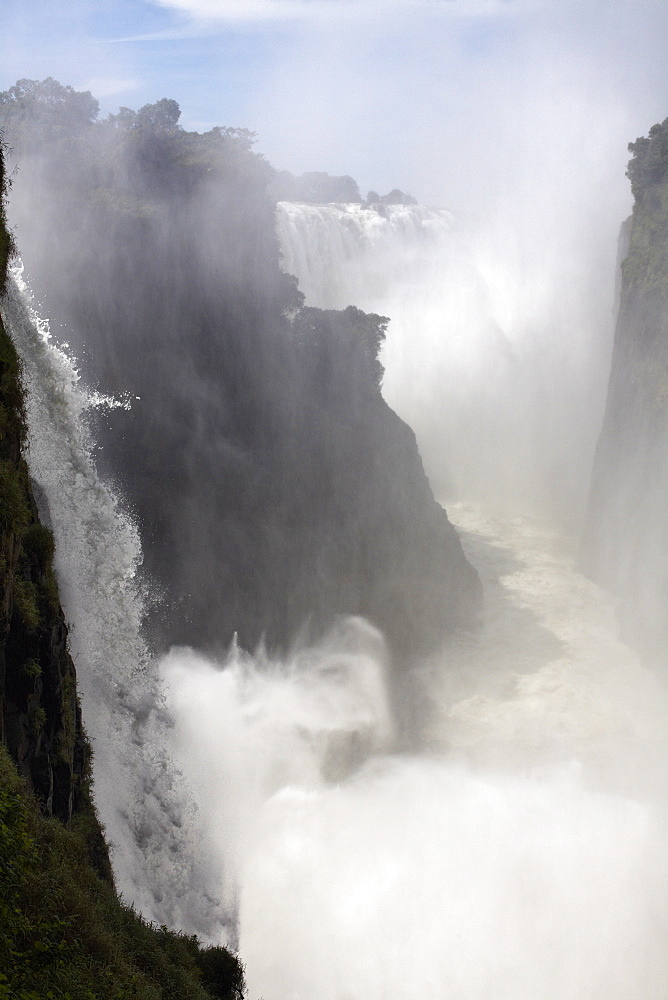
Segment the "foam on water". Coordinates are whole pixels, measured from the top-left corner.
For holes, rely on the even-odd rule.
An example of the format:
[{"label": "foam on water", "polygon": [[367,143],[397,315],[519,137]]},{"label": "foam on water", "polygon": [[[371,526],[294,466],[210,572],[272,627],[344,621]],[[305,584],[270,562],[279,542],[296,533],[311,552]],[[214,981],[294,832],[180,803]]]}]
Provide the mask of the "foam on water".
[{"label": "foam on water", "polygon": [[527,521],[492,524],[471,510],[458,512],[479,550],[487,550],[488,612],[482,632],[458,639],[431,668],[429,683],[435,706],[425,737],[430,751],[408,757],[375,757],[345,783],[315,790],[293,785],[268,800],[259,824],[255,855],[248,867],[241,911],[241,949],[247,964],[251,996],[342,998],[452,996],[460,1000],[567,1000],[622,1000],[663,994],[668,970],[662,943],[668,919],[665,847],[666,696],[615,638],[614,620],[606,596],[576,574],[555,533]]}]

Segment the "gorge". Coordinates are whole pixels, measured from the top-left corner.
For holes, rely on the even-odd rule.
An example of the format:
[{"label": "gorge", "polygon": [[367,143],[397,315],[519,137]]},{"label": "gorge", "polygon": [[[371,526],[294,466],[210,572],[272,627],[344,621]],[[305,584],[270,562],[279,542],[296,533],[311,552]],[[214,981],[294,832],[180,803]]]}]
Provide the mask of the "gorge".
[{"label": "gorge", "polygon": [[[665,783],[668,709],[654,612],[645,631],[634,607],[663,608],[665,501],[665,352],[663,263],[664,131],[658,126],[634,150],[636,200],[607,408],[603,416],[610,347],[604,315],[592,322],[576,295],[562,301],[561,326],[546,313],[536,273],[491,261],[479,232],[448,212],[407,203],[273,203],[263,194],[272,174],[238,129],[184,134],[163,102],[122,121],[69,123],[66,144],[37,121],[14,141],[25,159],[9,205],[26,271],[14,267],[2,313],[22,359],[30,434],[27,454],[37,505],[55,532],[55,562],[95,758],[95,800],[109,837],[117,886],[149,919],[240,950],[250,998],[422,997],[429,992],[474,1000],[628,999],[661,995],[666,983]],[[575,567],[611,586],[597,531],[622,564],[621,615],[636,622],[619,641],[614,599]],[[603,419],[582,555],[575,535],[587,505],[588,472]],[[636,465],[630,499],[622,500],[615,476],[631,481],[614,449]],[[65,334],[73,354],[50,339],[40,312]],[[640,184],[638,163],[653,173]]]}]

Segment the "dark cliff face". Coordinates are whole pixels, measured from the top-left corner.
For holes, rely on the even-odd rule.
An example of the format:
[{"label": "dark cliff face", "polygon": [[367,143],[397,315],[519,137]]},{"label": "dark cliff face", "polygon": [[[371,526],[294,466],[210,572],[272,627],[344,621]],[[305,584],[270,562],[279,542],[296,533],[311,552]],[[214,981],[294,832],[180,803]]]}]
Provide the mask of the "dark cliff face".
[{"label": "dark cliff face", "polygon": [[649,136],[629,145],[633,155],[628,171],[635,198],[633,214],[622,235],[627,251],[622,266],[621,295],[604,423],[596,454],[583,548],[582,565],[591,576],[620,596],[619,615],[625,637],[636,645],[649,662],[668,663],[668,119],[650,130]]},{"label": "dark cliff face", "polygon": [[[316,638],[340,614],[363,614],[384,631],[398,665],[435,648],[450,629],[471,619],[478,605],[479,583],[444,512],[434,503],[411,432],[381,400],[377,354],[385,322],[352,309],[337,313],[302,308],[294,282],[280,272],[273,205],[266,192],[273,172],[243,136],[223,130],[200,136],[153,124],[140,127],[132,123],[92,124],[63,143],[43,141],[39,158],[26,156],[15,190],[17,228],[28,276],[56,331],[62,324],[88,378],[106,392],[131,395],[131,408],[111,411],[96,429],[100,465],[119,485],[140,523],[147,576],[163,596],[148,623],[156,648],[176,643],[216,649],[228,646],[234,635],[249,650],[264,640],[270,649],[286,650],[297,637]],[[34,228],[35,204],[40,205],[40,225]]]},{"label": "dark cliff face", "polygon": [[[75,668],[68,651],[66,628],[52,564],[53,539],[50,531],[39,522],[22,448],[26,433],[19,360],[0,318],[0,566],[1,588],[0,621],[0,739],[36,794],[44,812],[70,824],[75,807],[88,803],[87,777],[90,752],[82,728],[80,707],[77,700]],[[0,262],[0,295],[4,292],[8,252],[12,247],[2,218],[3,250]]]}]

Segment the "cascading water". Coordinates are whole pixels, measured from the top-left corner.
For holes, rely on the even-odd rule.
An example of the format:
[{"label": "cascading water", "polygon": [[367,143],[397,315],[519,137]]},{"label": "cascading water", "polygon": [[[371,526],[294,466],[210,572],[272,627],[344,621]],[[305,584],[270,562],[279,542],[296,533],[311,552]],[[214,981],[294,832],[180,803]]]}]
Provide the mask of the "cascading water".
[{"label": "cascading water", "polygon": [[56,544],[55,564],[63,607],[70,626],[70,648],[77,669],[84,719],[95,754],[95,799],[112,851],[113,866],[119,891],[149,918],[179,926],[195,927],[200,933],[218,937],[226,920],[219,900],[209,895],[205,880],[206,852],[197,842],[193,823],[194,805],[167,753],[168,719],[156,669],[140,632],[145,598],[136,576],[142,556],[138,531],[111,488],[100,480],[96,471],[86,417],[93,408],[129,405],[85,390],[72,358],[51,340],[48,323],[37,315],[19,265],[13,269],[2,305],[3,318],[21,357],[29,432],[27,459],[42,519],[52,527]]}]

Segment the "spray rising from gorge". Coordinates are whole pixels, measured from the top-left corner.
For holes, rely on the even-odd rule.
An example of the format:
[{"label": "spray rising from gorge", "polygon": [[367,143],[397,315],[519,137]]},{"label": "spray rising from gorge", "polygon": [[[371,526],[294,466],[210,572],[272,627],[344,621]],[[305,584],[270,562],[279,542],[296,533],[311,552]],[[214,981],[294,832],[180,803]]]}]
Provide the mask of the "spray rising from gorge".
[{"label": "spray rising from gorge", "polygon": [[[585,503],[593,452],[602,417],[611,347],[614,246],[596,262],[586,258],[567,228],[542,231],[540,223],[523,232],[532,209],[517,207],[514,219],[491,216],[475,219],[414,205],[314,205],[283,202],[277,208],[284,270],[297,276],[308,305],[340,309],[351,303],[391,318],[382,352],[384,397],[414,430],[435,492],[442,500],[468,498],[507,510],[552,514],[576,530]],[[608,270],[608,281],[601,281],[600,270]]]},{"label": "spray rising from gorge", "polygon": [[[136,531],[96,475],[81,422],[86,403],[72,391],[72,367],[44,347],[20,290],[11,296],[7,320],[21,342],[31,393],[33,475],[46,497],[57,532],[74,555],[60,567],[84,678],[84,704],[102,761],[96,795],[115,840],[118,877],[149,915],[240,946],[251,996],[281,999],[447,995],[466,1000],[629,1000],[665,990],[666,873],[663,851],[667,754],[665,690],[619,639],[611,597],[575,571],[576,543],[567,529],[577,522],[603,404],[613,276],[600,299],[552,284],[558,253],[545,252],[525,271],[514,253],[497,259],[498,232],[465,227],[452,214],[416,206],[278,205],[284,268],[295,272],[308,300],[304,309],[276,267],[259,289],[211,253],[211,232],[224,243],[239,222],[230,197],[215,196],[216,221],[204,219],[215,184],[187,187],[187,207],[173,207],[178,170],[166,167],[160,192],[132,189],[135,202],[96,195],[85,222],[94,231],[101,201],[125,242],[104,244],[105,261],[68,259],[82,279],[72,300],[40,271],[42,247],[33,240],[29,253],[61,320],[102,357],[103,388],[130,393],[131,409],[115,408],[96,424],[104,464],[115,473],[139,514],[145,549],[171,597],[151,622],[161,655],[150,657],[138,631],[141,608]],[[443,490],[458,537],[429,495],[409,435],[381,398],[376,355],[385,328],[377,315],[328,311],[352,305],[391,317],[382,351],[385,395],[414,423],[432,482]],[[263,645],[249,641],[251,611],[273,597]],[[274,623],[304,616],[306,591],[315,625],[284,638]],[[174,257],[189,211],[209,227]],[[151,145],[141,131],[131,149],[138,177]],[[266,207],[250,197],[244,207],[265,237]],[[80,492],[69,494],[45,457],[52,453]],[[249,150],[208,139],[239,167]],[[427,539],[452,578],[432,577]],[[115,648],[122,634],[121,663],[101,662],[99,646]],[[249,255],[257,279],[274,252],[267,236],[263,265]],[[162,151],[184,140],[175,130],[159,136]],[[185,371],[176,402],[164,389]],[[98,630],[112,607],[118,610],[109,634]],[[422,640],[401,644],[409,621]],[[322,593],[336,613],[318,618]],[[89,620],[84,605],[103,587]],[[244,626],[230,645],[235,614]],[[178,274],[180,296],[168,294]]]}]

